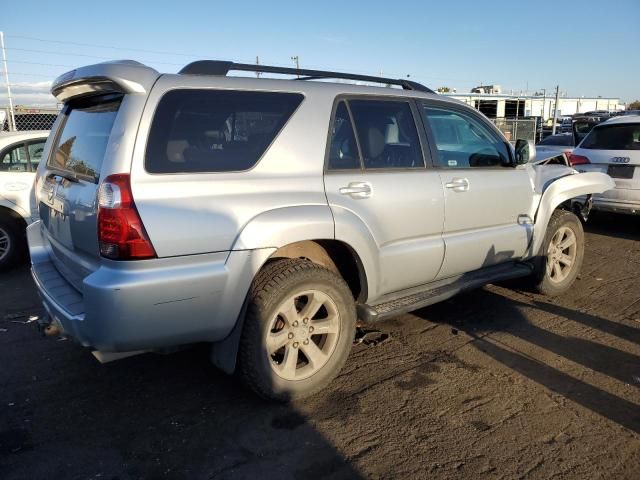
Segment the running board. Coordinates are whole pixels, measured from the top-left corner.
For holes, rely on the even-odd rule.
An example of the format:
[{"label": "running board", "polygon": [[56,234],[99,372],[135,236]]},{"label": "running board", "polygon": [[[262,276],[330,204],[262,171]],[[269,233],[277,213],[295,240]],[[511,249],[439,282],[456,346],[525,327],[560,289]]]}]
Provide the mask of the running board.
[{"label": "running board", "polygon": [[478,288],[490,283],[527,276],[532,273],[532,265],[523,263],[513,264],[490,267],[449,279],[434,282],[428,285],[410,289],[403,293],[388,295],[382,298],[383,301],[374,305],[362,304],[357,305],[358,318],[367,323],[374,323],[446,300],[462,292]]}]

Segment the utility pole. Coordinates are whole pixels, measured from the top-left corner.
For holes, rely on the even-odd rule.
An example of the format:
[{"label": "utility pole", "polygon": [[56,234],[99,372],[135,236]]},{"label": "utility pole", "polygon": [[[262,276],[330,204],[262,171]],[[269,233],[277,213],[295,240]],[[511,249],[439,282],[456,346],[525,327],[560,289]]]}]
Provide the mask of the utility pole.
[{"label": "utility pole", "polygon": [[[256,65],[259,66],[260,64],[259,60],[259,56],[256,56]],[[260,78],[261,72],[257,71],[255,73],[257,78]]]},{"label": "utility pole", "polygon": [[552,131],[552,135],[556,135],[556,130],[557,116],[558,110],[559,90],[559,85],[556,86],[555,100],[554,111],[553,124]]},{"label": "utility pole", "polygon": [[5,48],[4,39],[4,33],[0,30],[0,47],[2,51],[3,63],[3,67],[6,85],[9,105],[9,131],[14,131],[16,130],[14,110],[9,79]]},{"label": "utility pole", "polygon": [[[296,69],[298,70],[300,69],[299,62],[299,56],[297,55],[295,56],[291,56],[291,60],[296,64]],[[298,78],[300,77],[298,73]]]},{"label": "utility pole", "polygon": [[539,141],[541,141],[543,137],[543,126],[545,121],[545,117],[546,97],[546,88],[542,88],[543,94],[543,102],[541,112],[540,132],[539,137]]}]

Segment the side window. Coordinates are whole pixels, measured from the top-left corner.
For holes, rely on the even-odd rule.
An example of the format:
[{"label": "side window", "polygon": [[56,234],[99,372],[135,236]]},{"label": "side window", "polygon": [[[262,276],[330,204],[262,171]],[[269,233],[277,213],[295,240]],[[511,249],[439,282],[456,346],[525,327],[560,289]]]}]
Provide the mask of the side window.
[{"label": "side window", "polygon": [[509,165],[510,159],[508,148],[503,139],[480,121],[472,116],[460,111],[437,107],[424,107],[425,120],[431,126],[438,155],[436,163],[439,167],[446,168],[492,167]]},{"label": "side window", "polygon": [[337,107],[331,133],[331,138],[329,156],[329,169],[335,170],[348,169],[360,169],[360,160],[356,140],[348,110],[344,101],[341,101]]},{"label": "side window", "polygon": [[294,93],[183,89],[167,92],[159,103],[151,126],[145,158],[145,169],[151,173],[226,172],[248,170],[257,163],[303,99],[302,95]]},{"label": "side window", "polygon": [[409,103],[404,101],[350,100],[349,105],[352,112],[362,153],[365,168],[421,168],[425,166],[415,123]]},{"label": "side window", "polygon": [[21,144],[12,148],[4,152],[2,159],[0,161],[0,171],[9,172],[24,172],[28,171],[28,161],[27,152],[24,144]]},{"label": "side window", "polygon": [[45,144],[45,140],[32,143],[28,144],[28,149],[31,166],[34,171],[38,166],[42,158],[43,153]]}]

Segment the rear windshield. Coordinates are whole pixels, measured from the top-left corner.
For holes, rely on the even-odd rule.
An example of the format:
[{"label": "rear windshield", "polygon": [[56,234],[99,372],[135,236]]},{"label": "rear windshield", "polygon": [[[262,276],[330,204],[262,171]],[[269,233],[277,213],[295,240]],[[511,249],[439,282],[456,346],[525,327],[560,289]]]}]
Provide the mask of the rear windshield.
[{"label": "rear windshield", "polygon": [[97,183],[110,134],[123,97],[111,98],[96,98],[74,102],[67,105],[60,133],[55,146],[47,164],[50,168],[72,172],[78,176]]},{"label": "rear windshield", "polygon": [[539,142],[539,145],[544,145],[565,146],[573,146],[573,135],[553,135],[555,136],[550,136],[546,138]]},{"label": "rear windshield", "polygon": [[255,165],[303,99],[303,95],[290,93],[233,91],[199,90],[190,89],[169,91],[159,103],[151,127],[144,166],[149,173],[221,172],[247,170]]},{"label": "rear windshield", "polygon": [[640,150],[640,124],[625,124],[623,125],[617,125],[601,126],[594,128],[584,140],[580,148],[592,149],[613,150]]}]

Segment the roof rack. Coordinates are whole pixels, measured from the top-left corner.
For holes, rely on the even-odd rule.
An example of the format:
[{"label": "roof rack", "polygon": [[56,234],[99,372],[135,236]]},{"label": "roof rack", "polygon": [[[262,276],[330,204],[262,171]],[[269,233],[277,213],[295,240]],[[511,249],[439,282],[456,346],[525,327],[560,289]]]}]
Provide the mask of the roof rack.
[{"label": "roof rack", "polygon": [[279,74],[298,75],[297,80],[334,79],[343,79],[401,86],[405,90],[410,90],[431,93],[435,93],[431,89],[419,83],[413,81],[402,79],[396,79],[373,76],[317,70],[302,69],[254,64],[247,64],[216,60],[201,60],[190,63],[180,70],[179,74],[226,76],[229,71],[244,71]]}]

